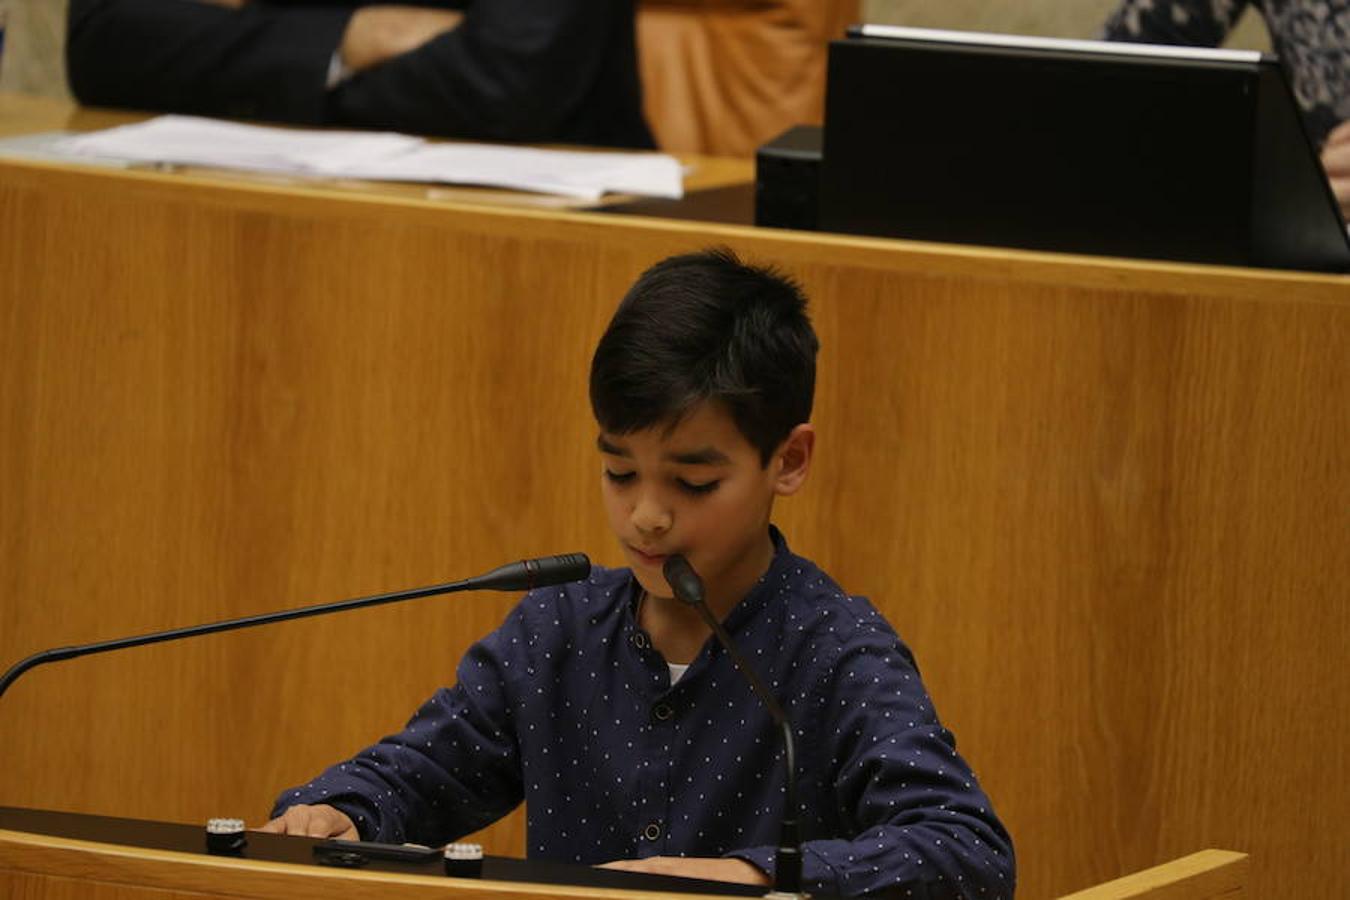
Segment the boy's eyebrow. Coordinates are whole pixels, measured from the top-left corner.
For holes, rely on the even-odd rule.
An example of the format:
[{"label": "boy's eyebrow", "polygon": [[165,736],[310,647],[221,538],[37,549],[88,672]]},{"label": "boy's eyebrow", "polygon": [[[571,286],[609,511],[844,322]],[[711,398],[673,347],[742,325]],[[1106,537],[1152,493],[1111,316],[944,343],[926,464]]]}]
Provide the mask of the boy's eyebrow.
[{"label": "boy's eyebrow", "polygon": [[623,457],[630,457],[631,453],[626,449],[618,446],[609,442],[603,434],[597,436],[597,447],[601,453]]},{"label": "boy's eyebrow", "polygon": [[[710,446],[692,451],[666,454],[664,459],[683,465],[713,465],[729,463],[730,459],[726,454],[714,447]],[[602,434],[597,437],[597,447],[601,453],[627,458],[631,458],[631,452],[627,449],[611,442]]]},{"label": "boy's eyebrow", "polygon": [[706,465],[723,464],[730,461],[726,454],[714,447],[709,446],[695,451],[672,454],[667,454],[666,458],[677,463],[685,465]]}]

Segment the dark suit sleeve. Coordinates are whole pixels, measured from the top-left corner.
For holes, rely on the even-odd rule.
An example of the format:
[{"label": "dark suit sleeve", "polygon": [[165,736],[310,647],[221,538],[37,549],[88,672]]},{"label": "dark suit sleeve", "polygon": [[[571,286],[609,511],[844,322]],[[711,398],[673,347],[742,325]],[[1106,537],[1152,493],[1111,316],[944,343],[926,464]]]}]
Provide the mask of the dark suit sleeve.
[{"label": "dark suit sleeve", "polygon": [[651,145],[641,113],[640,86],[637,78],[632,0],[481,0],[470,5],[460,26],[418,49],[358,75],[335,90],[331,109],[334,123],[497,141],[555,141],[626,145]]},{"label": "dark suit sleeve", "polygon": [[[238,10],[187,0],[71,0],[67,53],[71,86],[78,100],[87,104],[305,124],[332,124],[485,140],[544,141],[646,147],[653,143],[642,115],[635,47],[633,0],[493,0],[468,4],[461,25],[421,47],[359,74],[330,92],[326,87],[328,68],[355,6],[334,0],[327,6],[306,0],[257,0]],[[459,0],[440,0],[421,4],[459,8]]]},{"label": "dark suit sleeve", "polygon": [[186,0],[71,0],[67,44],[67,67],[74,96],[86,104],[309,124],[322,123],[328,98],[326,79],[332,55],[338,49],[352,9],[309,5],[284,7],[254,3],[237,10]]}]

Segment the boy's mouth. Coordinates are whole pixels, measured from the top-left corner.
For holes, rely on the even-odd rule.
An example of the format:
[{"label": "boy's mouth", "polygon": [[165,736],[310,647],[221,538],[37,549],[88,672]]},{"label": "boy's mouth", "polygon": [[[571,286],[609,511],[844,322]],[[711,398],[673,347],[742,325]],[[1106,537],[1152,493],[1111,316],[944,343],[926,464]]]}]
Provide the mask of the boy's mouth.
[{"label": "boy's mouth", "polygon": [[669,554],[654,554],[645,552],[630,544],[628,548],[639,561],[647,565],[658,567],[663,565]]}]

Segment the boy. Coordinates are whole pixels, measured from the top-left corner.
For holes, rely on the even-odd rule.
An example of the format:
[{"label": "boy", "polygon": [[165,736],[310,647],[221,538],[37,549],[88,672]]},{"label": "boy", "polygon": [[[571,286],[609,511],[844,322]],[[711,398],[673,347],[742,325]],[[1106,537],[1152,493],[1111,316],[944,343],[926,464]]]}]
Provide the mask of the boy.
[{"label": "boy", "polygon": [[782,750],[770,718],[694,610],[674,599],[661,571],[668,554],[683,554],[703,580],[708,604],[785,707],[796,737],[805,886],[843,896],[899,887],[921,897],[1011,897],[1014,879],[1011,841],[933,710],[908,650],[865,599],[849,597],[813,564],[792,554],[769,520],[775,498],[797,493],[809,472],[816,437],[810,419],[817,343],[798,287],[771,271],[743,265],[727,251],[668,258],[643,274],[623,300],[594,354],[590,383],[607,517],[632,568],[593,571],[588,581],[528,593],[499,629],[469,650],[458,671],[458,685],[432,697],[401,732],[281,797],[268,831],[437,844],[480,828],[527,800],[530,857],[768,885],[783,803]]}]

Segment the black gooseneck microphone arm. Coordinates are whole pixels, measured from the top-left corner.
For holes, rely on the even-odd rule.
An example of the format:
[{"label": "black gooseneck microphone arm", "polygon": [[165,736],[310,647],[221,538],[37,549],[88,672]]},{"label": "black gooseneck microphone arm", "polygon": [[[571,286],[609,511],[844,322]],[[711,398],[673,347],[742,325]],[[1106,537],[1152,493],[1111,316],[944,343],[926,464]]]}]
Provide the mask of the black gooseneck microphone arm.
[{"label": "black gooseneck microphone arm", "polygon": [[0,697],[22,673],[39,665],[98,653],[343,611],[443,594],[475,590],[519,591],[584,579],[589,575],[591,564],[585,554],[575,553],[526,560],[501,566],[485,574],[461,581],[321,604],[101,642],[46,650],[23,659],[0,676]]},{"label": "black gooseneck microphone arm", "polygon": [[785,805],[776,857],[773,895],[805,896],[801,888],[802,856],[795,777],[795,747],[790,723],[782,707],[735,645],[721,624],[712,613],[705,601],[702,581],[684,557],[672,554],[664,563],[663,572],[677,599],[695,608],[769,712],[782,734],[786,767],[785,790]]}]

